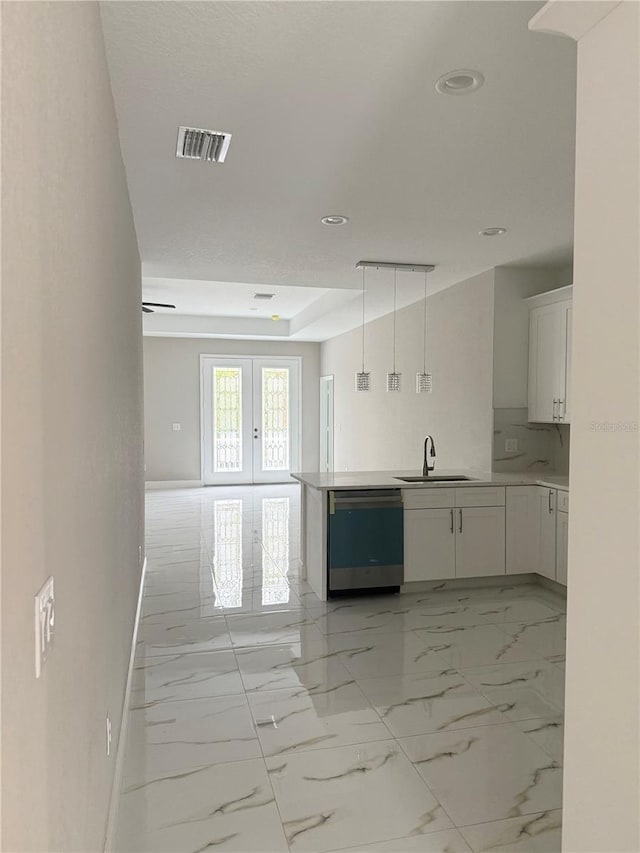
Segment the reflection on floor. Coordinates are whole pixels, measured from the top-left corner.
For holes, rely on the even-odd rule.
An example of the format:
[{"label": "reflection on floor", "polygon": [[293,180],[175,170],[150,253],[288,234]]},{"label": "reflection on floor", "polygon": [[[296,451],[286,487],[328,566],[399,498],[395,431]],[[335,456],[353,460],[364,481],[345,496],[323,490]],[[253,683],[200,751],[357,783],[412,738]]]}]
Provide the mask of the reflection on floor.
[{"label": "reflection on floor", "polygon": [[562,734],[565,630],[564,601],[536,586],[511,586],[320,602],[299,575],[300,501],[297,485],[151,492],[147,499],[147,570],[136,656],[117,840],[119,851],[340,851],[523,851],[560,850]]}]

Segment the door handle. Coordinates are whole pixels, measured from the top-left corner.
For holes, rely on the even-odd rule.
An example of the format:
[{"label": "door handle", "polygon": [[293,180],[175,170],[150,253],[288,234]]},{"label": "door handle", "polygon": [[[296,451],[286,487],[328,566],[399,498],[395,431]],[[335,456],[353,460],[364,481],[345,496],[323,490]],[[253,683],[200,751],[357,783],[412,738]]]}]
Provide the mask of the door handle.
[{"label": "door handle", "polygon": [[459,532],[462,533],[463,525],[463,520],[462,509],[460,509],[459,512],[460,512],[459,525]]},{"label": "door handle", "polygon": [[453,514],[454,516],[454,511],[452,508],[450,511],[450,530],[453,535],[454,531],[454,521]]}]

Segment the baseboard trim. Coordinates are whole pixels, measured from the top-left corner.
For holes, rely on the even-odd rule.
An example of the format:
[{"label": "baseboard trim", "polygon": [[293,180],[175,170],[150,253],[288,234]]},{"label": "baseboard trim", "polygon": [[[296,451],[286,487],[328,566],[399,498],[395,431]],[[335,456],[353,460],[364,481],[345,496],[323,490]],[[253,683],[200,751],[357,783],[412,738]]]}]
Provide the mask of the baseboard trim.
[{"label": "baseboard trim", "polygon": [[203,483],[202,480],[182,480],[160,481],[145,481],[145,490],[166,489],[197,488],[202,487]]},{"label": "baseboard trim", "polygon": [[145,556],[142,569],[131,646],[122,711],[121,722],[116,752],[114,774],[107,823],[104,849],[105,853],[114,853],[115,849],[116,833],[123,774],[128,725],[128,713],[129,707],[138,630],[142,605],[143,591],[147,565],[147,557]]},{"label": "baseboard trim", "polygon": [[520,575],[500,575],[454,578],[439,580],[406,582],[401,587],[401,593],[438,591],[443,590],[455,590],[475,588],[484,588],[514,586],[534,583],[538,575],[532,574],[522,574]]},{"label": "baseboard trim", "polygon": [[561,596],[567,597],[567,588],[565,585],[541,575],[537,575],[537,580],[539,585]]}]

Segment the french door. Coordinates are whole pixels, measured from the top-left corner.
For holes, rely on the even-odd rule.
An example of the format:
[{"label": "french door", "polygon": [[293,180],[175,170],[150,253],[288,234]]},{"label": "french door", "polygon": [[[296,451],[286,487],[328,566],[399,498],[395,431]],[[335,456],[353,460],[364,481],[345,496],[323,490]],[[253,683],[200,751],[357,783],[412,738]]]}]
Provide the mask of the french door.
[{"label": "french door", "polygon": [[201,360],[202,451],[203,482],[209,485],[287,482],[291,471],[300,470],[300,359],[275,358],[223,357],[202,355]]}]

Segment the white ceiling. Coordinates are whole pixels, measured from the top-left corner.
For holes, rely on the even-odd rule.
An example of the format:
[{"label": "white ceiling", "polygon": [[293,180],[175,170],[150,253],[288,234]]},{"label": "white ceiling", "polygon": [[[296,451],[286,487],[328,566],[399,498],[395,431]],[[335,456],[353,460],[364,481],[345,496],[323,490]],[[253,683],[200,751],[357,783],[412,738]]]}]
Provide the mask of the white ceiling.
[{"label": "white ceiling", "polygon": [[[352,327],[359,321],[361,275],[353,266],[361,258],[435,263],[429,290],[435,291],[496,265],[563,265],[571,261],[575,108],[575,43],[527,31],[527,22],[542,4],[538,2],[359,2],[320,0],[305,2],[150,2],[101,3],[107,51],[124,157],[143,266],[144,298],[177,303],[173,327],[203,329],[221,335],[238,326],[240,335],[265,334],[263,316],[281,315],[281,337],[319,340]],[[225,164],[208,164],[175,158],[176,130],[181,123],[234,134]],[[471,95],[447,98],[434,92],[438,76],[456,68],[477,68],[485,75],[485,86]],[[283,310],[273,302],[257,317],[246,305],[249,292],[276,289]],[[376,304],[374,279],[369,316],[390,310],[388,272]],[[421,277],[407,280],[403,298],[413,302],[423,294]],[[350,216],[345,227],[322,226],[319,218],[332,212]],[[478,230],[494,224],[509,228],[505,237],[479,238]],[[145,331],[159,334],[167,316],[145,315]]]},{"label": "white ceiling", "polygon": [[[288,287],[279,285],[266,287],[261,284],[241,284],[233,282],[209,282],[197,280],[145,277],[145,300],[167,303],[179,298],[181,313],[191,315],[241,316],[270,317],[274,314],[286,319],[290,319],[326,294],[328,290],[324,288]],[[255,299],[254,294],[259,293],[273,293],[273,298],[266,300]]]}]

